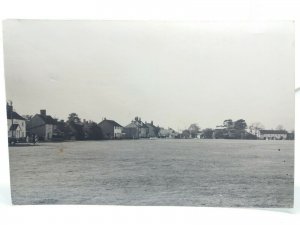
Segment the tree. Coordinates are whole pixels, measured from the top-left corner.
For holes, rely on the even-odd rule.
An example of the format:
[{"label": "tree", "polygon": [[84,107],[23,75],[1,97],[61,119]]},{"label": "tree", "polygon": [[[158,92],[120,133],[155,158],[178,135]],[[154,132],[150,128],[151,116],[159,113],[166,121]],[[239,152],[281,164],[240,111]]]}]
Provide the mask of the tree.
[{"label": "tree", "polygon": [[68,119],[68,123],[73,124],[80,124],[81,122],[81,120],[76,113],[70,113]]},{"label": "tree", "polygon": [[182,136],[181,134],[182,138],[190,138],[190,131],[189,130],[185,130],[183,131],[182,132]]},{"label": "tree", "polygon": [[188,129],[190,133],[191,137],[195,138],[199,132],[200,131],[200,127],[195,123],[193,123],[193,125],[192,123]]},{"label": "tree", "polygon": [[224,130],[215,129],[213,132],[212,138],[215,139],[219,139],[222,138],[220,139],[224,138]]},{"label": "tree", "polygon": [[224,120],[223,125],[228,128],[232,128],[234,124],[232,120],[233,119],[226,119],[228,120]]},{"label": "tree", "polygon": [[249,126],[250,132],[252,135],[257,135],[259,130],[260,130],[264,129],[264,125],[259,122],[255,122],[253,123]]},{"label": "tree", "polygon": [[245,130],[247,127],[247,125],[244,119],[240,119],[234,122],[234,128],[238,130]]},{"label": "tree", "polygon": [[85,123],[83,126],[84,136],[85,134],[85,139],[92,140],[99,140],[103,138],[103,134],[101,128],[94,122],[88,122],[90,123]]},{"label": "tree", "polygon": [[201,138],[208,139],[212,139],[213,137],[213,129],[209,128],[205,128],[207,129],[202,130]]},{"label": "tree", "polygon": [[251,130],[256,130],[254,131],[264,129],[264,125],[262,123],[258,122],[255,122],[253,123],[249,126],[250,131]]}]

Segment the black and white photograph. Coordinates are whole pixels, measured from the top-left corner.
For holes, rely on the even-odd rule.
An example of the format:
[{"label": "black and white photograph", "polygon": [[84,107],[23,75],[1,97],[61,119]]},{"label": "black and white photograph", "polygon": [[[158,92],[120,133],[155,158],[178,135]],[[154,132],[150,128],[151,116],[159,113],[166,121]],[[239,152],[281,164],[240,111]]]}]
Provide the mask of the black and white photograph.
[{"label": "black and white photograph", "polygon": [[294,208],[295,68],[295,38],[293,21],[245,22],[132,21],[86,20],[26,20],[10,19],[3,22],[3,38],[8,144],[12,203],[18,205],[77,204],[92,205],[154,206],[241,207],[260,208]]}]

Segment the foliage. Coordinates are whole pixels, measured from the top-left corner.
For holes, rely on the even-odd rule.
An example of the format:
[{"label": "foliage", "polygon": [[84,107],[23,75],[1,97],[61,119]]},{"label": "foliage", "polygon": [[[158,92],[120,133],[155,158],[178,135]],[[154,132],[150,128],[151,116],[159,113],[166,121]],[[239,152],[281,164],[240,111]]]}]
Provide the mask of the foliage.
[{"label": "foliage", "polygon": [[234,121],[233,123],[232,119],[226,119],[228,120],[224,120],[223,125],[228,128],[232,128],[234,125]]},{"label": "foliage", "polygon": [[76,113],[70,113],[68,119],[68,123],[73,124],[80,124],[81,123],[81,119],[79,117]]},{"label": "foliage", "polygon": [[91,123],[84,124],[83,130],[84,130],[85,139],[90,140],[98,140],[103,139],[103,134],[101,128],[94,122],[89,122]]},{"label": "foliage", "polygon": [[190,138],[190,131],[189,130],[185,130],[183,131],[182,132],[182,136],[181,134],[182,138],[188,139],[186,138]]},{"label": "foliage", "polygon": [[243,130],[247,128],[247,125],[244,119],[240,119],[234,122],[234,128],[238,130]]},{"label": "foliage", "polygon": [[250,130],[256,130],[254,131],[264,129],[264,125],[263,124],[259,122],[254,122],[256,123],[252,123],[249,127]]},{"label": "foliage", "polygon": [[200,127],[195,123],[193,123],[193,125],[192,123],[188,129],[189,132],[191,137],[194,138],[196,137],[200,130]]},{"label": "foliage", "polygon": [[213,137],[213,129],[209,128],[205,128],[207,129],[202,130],[201,138],[208,139],[212,139]]}]

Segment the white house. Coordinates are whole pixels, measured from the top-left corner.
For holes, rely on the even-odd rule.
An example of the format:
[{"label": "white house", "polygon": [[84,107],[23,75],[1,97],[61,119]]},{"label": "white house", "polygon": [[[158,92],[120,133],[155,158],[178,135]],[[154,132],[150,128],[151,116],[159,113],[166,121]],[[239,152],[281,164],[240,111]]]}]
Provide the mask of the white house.
[{"label": "white house", "polygon": [[12,106],[11,106],[7,104],[7,122],[8,134],[8,138],[24,139],[25,141],[26,137],[26,120],[16,112],[14,112]]},{"label": "white house", "polygon": [[284,130],[258,130],[257,134],[257,138],[259,139],[266,140],[286,140],[287,138],[288,132]]}]

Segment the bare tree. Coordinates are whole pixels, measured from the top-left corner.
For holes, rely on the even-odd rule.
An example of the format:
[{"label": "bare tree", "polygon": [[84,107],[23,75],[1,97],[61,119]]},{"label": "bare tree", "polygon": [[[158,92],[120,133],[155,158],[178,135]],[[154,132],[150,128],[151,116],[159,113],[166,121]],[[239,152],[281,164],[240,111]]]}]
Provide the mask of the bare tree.
[{"label": "bare tree", "polygon": [[251,134],[256,135],[257,135],[258,131],[264,129],[264,125],[262,123],[258,122],[256,122],[252,123],[249,127],[250,131]]},{"label": "bare tree", "polygon": [[253,123],[249,126],[250,131],[251,130],[259,130],[264,129],[264,125],[262,123],[258,122],[255,122]]}]

